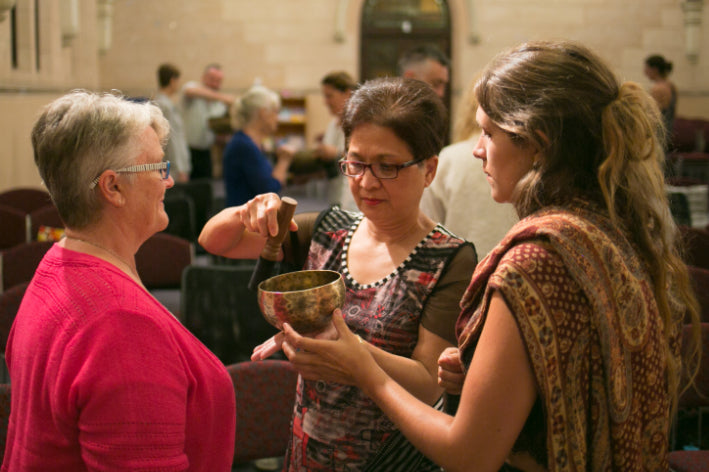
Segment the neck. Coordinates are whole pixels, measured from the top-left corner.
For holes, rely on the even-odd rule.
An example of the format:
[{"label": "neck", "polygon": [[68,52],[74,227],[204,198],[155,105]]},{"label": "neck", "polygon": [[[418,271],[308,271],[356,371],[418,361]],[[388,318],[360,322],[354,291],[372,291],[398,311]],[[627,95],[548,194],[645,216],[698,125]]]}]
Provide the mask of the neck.
[{"label": "neck", "polygon": [[161,93],[169,97],[170,97],[176,92],[170,87],[167,87],[159,89]]},{"label": "neck", "polygon": [[242,130],[246,135],[250,137],[259,148],[261,148],[263,144],[265,138],[265,134],[261,132],[260,128],[257,123],[252,122],[244,127]]},{"label": "neck", "polygon": [[407,244],[412,241],[418,242],[427,234],[432,230],[435,224],[431,219],[419,211],[415,218],[403,220],[399,222],[390,222],[385,225],[378,225],[367,218],[362,222],[366,224],[359,226],[374,240],[388,245],[393,244]]},{"label": "neck", "polygon": [[102,259],[114,265],[119,268],[128,275],[142,285],[136,267],[134,255],[130,254],[126,255],[124,250],[120,247],[114,244],[107,238],[101,238],[98,233],[85,231],[79,232],[73,230],[67,229],[65,235],[66,241],[64,245],[66,248],[68,242],[71,247],[69,249],[75,250],[93,255]]}]

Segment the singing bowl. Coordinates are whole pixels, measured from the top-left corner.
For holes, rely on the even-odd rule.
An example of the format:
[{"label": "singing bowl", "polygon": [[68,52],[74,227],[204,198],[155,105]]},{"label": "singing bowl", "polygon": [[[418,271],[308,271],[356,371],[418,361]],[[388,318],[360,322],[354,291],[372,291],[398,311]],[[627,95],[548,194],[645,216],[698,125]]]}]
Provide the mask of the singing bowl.
[{"label": "singing bowl", "polygon": [[316,333],[321,331],[329,324],[333,310],[342,307],[345,297],[345,286],[342,276],[338,272],[325,270],[304,270],[279,275],[265,280],[258,285],[258,303],[264,318],[272,325],[278,329],[282,329],[282,323],[287,322],[298,332],[304,334]]}]

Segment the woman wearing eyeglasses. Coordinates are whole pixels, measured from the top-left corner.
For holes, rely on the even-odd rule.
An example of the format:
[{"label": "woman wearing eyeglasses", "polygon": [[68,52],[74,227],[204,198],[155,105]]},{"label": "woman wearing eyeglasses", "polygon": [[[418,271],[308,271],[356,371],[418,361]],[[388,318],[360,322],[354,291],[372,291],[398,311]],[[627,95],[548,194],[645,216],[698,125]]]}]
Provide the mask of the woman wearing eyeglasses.
[{"label": "woman wearing eyeglasses", "polygon": [[6,358],[12,382],[11,416],[2,470],[158,470],[225,471],[231,469],[235,429],[235,400],[232,383],[223,365],[145,289],[136,270],[134,255],[145,240],[169,224],[163,205],[164,192],[174,184],[168,162],[161,162],[169,125],[158,108],[150,103],[133,103],[118,97],[75,91],[52,102],[43,111],[32,132],[35,160],[42,178],[66,226],[66,237],[49,249],[27,290],[8,339]]},{"label": "woman wearing eyeglasses", "polygon": [[[445,109],[439,97],[424,83],[409,79],[382,79],[368,82],[351,95],[342,122],[348,147],[341,171],[347,176],[350,190],[361,212],[346,212],[335,206],[319,215],[298,214],[290,229],[297,230],[298,248],[288,241],[284,246],[285,261],[298,261],[298,255],[307,252],[304,269],[331,269],[343,274],[347,289],[343,315],[349,327],[359,335],[380,366],[418,398],[434,406],[444,393],[437,383],[437,360],[442,351],[455,343],[454,326],[459,301],[477,263],[474,248],[425,216],[418,208],[423,191],[435,176],[437,161],[446,130]],[[286,453],[286,471],[413,471],[440,470],[406,442],[378,407],[341,372],[315,367],[299,380],[290,445]],[[210,252],[233,258],[257,258],[268,234],[277,234],[276,212],[280,202],[276,194],[264,194],[241,206],[225,209],[206,224],[199,241]],[[265,358],[281,347],[281,334],[255,350],[253,360]]]}]

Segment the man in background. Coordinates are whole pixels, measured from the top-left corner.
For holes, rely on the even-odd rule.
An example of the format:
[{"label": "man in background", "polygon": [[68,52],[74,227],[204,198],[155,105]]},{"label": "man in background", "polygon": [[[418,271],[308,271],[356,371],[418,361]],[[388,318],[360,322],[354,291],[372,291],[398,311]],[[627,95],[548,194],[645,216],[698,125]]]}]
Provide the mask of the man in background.
[{"label": "man in background", "polygon": [[409,50],[403,54],[398,63],[399,75],[403,77],[418,79],[429,84],[439,97],[444,98],[449,78],[449,73],[450,61],[442,51],[435,46],[429,44],[425,44]]},{"label": "man in background", "polygon": [[228,108],[236,98],[232,95],[220,92],[224,74],[219,64],[210,64],[205,67],[202,77],[201,82],[191,81],[185,84],[182,91],[182,114],[185,126],[185,133],[190,152],[192,166],[191,179],[204,178],[213,178],[212,168],[211,148],[215,141],[215,135],[209,126],[209,119],[227,115]]},{"label": "man in background", "polygon": [[191,171],[191,159],[184,133],[183,121],[178,108],[174,101],[179,89],[180,70],[175,66],[168,63],[159,66],[157,73],[158,89],[153,101],[160,108],[170,124],[170,132],[168,141],[165,148],[165,159],[170,161],[172,168],[171,172],[177,182],[188,182]]}]

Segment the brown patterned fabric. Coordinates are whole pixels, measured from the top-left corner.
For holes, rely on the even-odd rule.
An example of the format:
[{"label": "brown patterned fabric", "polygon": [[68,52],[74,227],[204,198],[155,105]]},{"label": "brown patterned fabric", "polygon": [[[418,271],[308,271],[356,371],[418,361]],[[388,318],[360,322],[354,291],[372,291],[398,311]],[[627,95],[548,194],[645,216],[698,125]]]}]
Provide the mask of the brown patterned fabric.
[{"label": "brown patterned fabric", "polygon": [[[537,412],[544,412],[541,424],[533,424],[535,415],[531,414],[514,450],[524,450],[542,436],[546,454],[530,449],[525,450],[551,471],[667,470],[668,436],[670,423],[662,322],[654,298],[651,282],[633,247],[607,218],[585,207],[572,210],[548,209],[521,220],[477,268],[472,281],[461,303],[462,312],[457,327],[463,363],[469,364],[485,320],[492,292],[499,289],[517,322],[528,352],[538,387]],[[670,351],[677,360],[682,313],[678,313]]]}]

